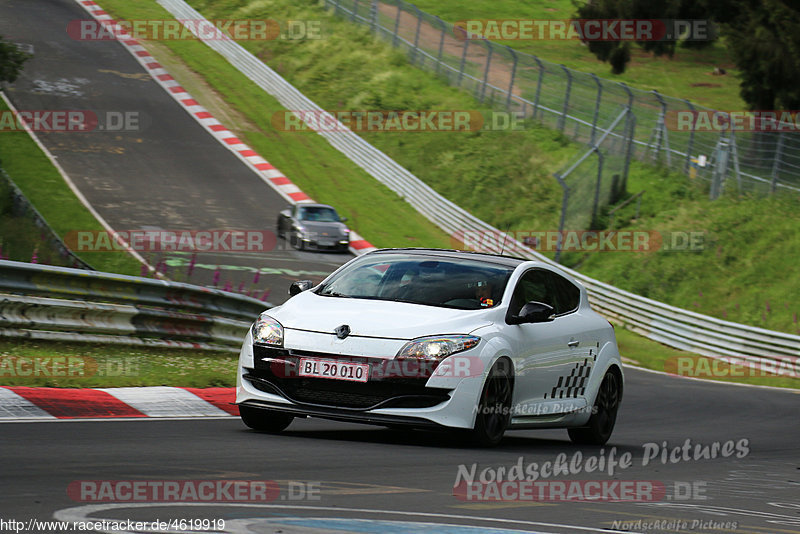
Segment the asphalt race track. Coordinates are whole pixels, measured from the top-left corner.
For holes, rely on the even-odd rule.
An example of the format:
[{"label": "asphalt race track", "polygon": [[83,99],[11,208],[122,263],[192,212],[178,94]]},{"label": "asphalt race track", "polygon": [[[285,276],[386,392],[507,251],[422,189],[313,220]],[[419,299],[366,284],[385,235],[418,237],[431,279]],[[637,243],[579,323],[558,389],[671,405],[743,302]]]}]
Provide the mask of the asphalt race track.
[{"label": "asphalt race track", "polygon": [[[34,56],[7,93],[18,110],[90,110],[96,113],[105,129],[88,132],[41,132],[37,134],[91,204],[115,230],[237,230],[274,231],[278,212],[289,204],[206,131],[159,86],[117,41],[81,41],[70,38],[66,30],[69,21],[90,18],[74,0],[1,0],[0,5],[0,33],[6,40],[33,46]],[[268,252],[239,252],[197,253],[190,282],[211,285],[218,269],[218,286],[237,289],[243,282],[246,289],[258,289],[259,298],[267,290],[269,302],[280,303],[287,298],[288,285],[299,277],[319,280],[353,256],[346,254],[297,252],[280,240],[276,249]],[[116,115],[134,112],[139,124],[131,130],[109,131],[117,124],[102,120],[109,111]],[[183,281],[189,271],[190,254],[173,256],[169,273]],[[155,253],[144,254],[153,265],[165,257]],[[265,268],[255,285],[255,269]]]},{"label": "asphalt race track", "polygon": [[[236,418],[11,422],[0,424],[0,531],[53,532],[28,520],[135,521],[207,520],[206,525],[124,529],[131,532],[374,533],[485,533],[514,531],[560,533],[617,531],[800,534],[800,394],[790,391],[736,386],[679,378],[628,368],[625,395],[612,441],[604,448],[572,446],[565,430],[511,432],[496,449],[478,449],[468,445],[460,434],[387,429],[313,419],[294,421],[284,434],[272,435],[250,431]],[[181,109],[116,42],[75,42],[64,32],[68,20],[87,18],[73,0],[0,0],[0,33],[9,40],[34,45],[35,56],[9,94],[18,109],[135,110],[148,120],[140,132],[42,133],[40,137],[97,210],[115,229],[272,229],[276,215],[287,204]],[[260,282],[274,303],[281,302],[291,279],[321,277],[351,256],[276,250],[266,254],[199,254],[194,282],[209,283],[218,267],[233,285],[251,281],[255,268],[270,267]],[[461,498],[453,494],[457,475],[473,472],[491,482],[500,471],[507,480],[518,470],[537,474],[550,491],[565,481],[596,481],[609,491],[598,498],[513,499]],[[173,481],[198,485],[209,482],[263,481],[280,491],[255,500],[236,498],[210,503],[197,498],[178,502],[138,497],[125,502],[75,488]],[[613,502],[614,488],[633,482],[658,491],[646,502]],[[569,466],[555,475],[544,468],[555,463]],[[695,449],[714,451],[715,458],[695,457]],[[10,520],[25,522],[22,530],[9,526]],[[606,467],[590,470],[591,463]]]},{"label": "asphalt race track", "polygon": [[[316,420],[297,420],[280,436],[249,431],[238,419],[160,421],[156,420],[29,423],[0,424],[0,513],[6,518],[70,519],[92,518],[144,520],[189,518],[225,520],[229,532],[473,532],[446,525],[475,525],[484,533],[488,528],[540,532],[595,532],[613,527],[615,521],[679,521],[707,527],[650,529],[654,532],[800,533],[800,428],[797,416],[800,399],[798,393],[711,383],[627,369],[627,387],[613,439],[604,449],[571,445],[564,430],[511,432],[497,449],[472,449],[458,434],[397,430]],[[665,485],[665,496],[654,503],[463,501],[452,495],[459,465],[509,469],[521,459],[524,466],[552,461],[562,452],[571,460],[578,451],[584,457],[609,458],[631,452],[631,466],[615,468],[614,473],[577,473],[557,480],[651,481]],[[281,494],[257,503],[88,503],[67,489],[85,481],[242,480],[276,481]],[[682,446],[688,438],[693,446],[747,440],[746,455],[661,463],[664,440],[668,449]],[[736,522],[736,527],[709,529],[707,521]],[[642,466],[644,455],[653,456],[654,446],[659,449],[647,466]],[[415,526],[410,523],[437,523],[437,528]]]}]

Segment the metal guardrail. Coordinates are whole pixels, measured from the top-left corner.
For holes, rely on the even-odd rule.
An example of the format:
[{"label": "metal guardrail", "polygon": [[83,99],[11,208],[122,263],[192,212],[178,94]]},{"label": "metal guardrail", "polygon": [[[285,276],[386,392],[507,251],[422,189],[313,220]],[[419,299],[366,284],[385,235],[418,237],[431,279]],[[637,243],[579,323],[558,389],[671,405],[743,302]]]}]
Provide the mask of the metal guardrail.
[{"label": "metal guardrail", "polygon": [[[577,279],[587,287],[592,305],[605,316],[629,326],[633,330],[651,339],[676,348],[714,357],[735,357],[747,360],[762,358],[780,360],[800,356],[800,336],[758,328],[717,319],[657,302],[614,287],[563,267],[512,238],[494,240],[495,245],[484,245],[483,250],[497,253],[502,251],[557,266]],[[502,232],[467,212],[443,197],[389,157],[337,121],[247,50],[233,40],[204,40],[205,44],[220,54],[235,67],[289,110],[314,110],[338,126],[319,133],[340,151],[372,176],[402,197],[427,218],[452,236],[462,237],[468,232],[486,235],[503,236]],[[178,20],[200,20],[205,18],[182,0],[158,0]]]},{"label": "metal guardrail", "polygon": [[94,341],[132,345],[146,345],[236,351],[254,318],[271,305],[246,296],[188,284],[161,280],[10,261],[0,261],[0,336],[55,340]]},{"label": "metal guardrail", "polygon": [[633,331],[653,340],[675,348],[711,357],[756,362],[762,360],[783,361],[795,366],[800,355],[800,336],[726,321],[669,305],[630,293],[592,279],[573,271],[568,271],[587,287],[594,309],[608,318],[624,324]]}]

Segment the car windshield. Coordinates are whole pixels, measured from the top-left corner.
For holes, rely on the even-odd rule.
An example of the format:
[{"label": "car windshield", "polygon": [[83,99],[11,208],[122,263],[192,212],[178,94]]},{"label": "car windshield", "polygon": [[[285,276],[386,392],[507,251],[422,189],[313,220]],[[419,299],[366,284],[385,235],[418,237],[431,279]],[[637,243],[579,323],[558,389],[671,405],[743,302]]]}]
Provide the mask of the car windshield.
[{"label": "car windshield", "polygon": [[385,300],[459,309],[483,309],[498,306],[513,268],[469,259],[406,254],[379,254],[361,257],[343,269],[316,290],[317,294],[324,296]]},{"label": "car windshield", "polygon": [[333,208],[325,207],[303,207],[298,209],[298,218],[303,221],[326,222],[339,222],[339,217],[337,213]]}]

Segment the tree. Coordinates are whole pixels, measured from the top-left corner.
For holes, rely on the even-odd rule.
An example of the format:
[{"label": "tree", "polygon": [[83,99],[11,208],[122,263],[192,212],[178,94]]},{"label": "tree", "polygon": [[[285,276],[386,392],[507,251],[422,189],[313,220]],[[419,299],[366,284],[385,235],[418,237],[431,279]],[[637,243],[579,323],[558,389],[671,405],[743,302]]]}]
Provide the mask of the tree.
[{"label": "tree", "polygon": [[[677,20],[708,19],[708,11],[703,0],[591,0],[585,1],[574,0],[578,18],[583,19],[620,19],[624,20],[645,19],[668,19]],[[631,56],[631,41],[587,41],[588,49],[601,61],[610,63],[614,74],[624,73]],[[665,55],[673,57],[678,40],[650,40],[635,42],[639,47],[658,56]],[[681,41],[684,46],[697,48],[709,45],[713,40]]]},{"label": "tree", "polygon": [[31,56],[21,51],[15,44],[4,41],[2,36],[0,36],[0,82],[6,82],[13,83],[17,78],[23,67],[24,62],[28,60]]},{"label": "tree", "polygon": [[791,4],[792,0],[730,0],[727,9],[718,9],[715,15],[721,23],[722,34],[735,63],[740,71],[740,89],[742,97],[752,110],[769,110],[778,109],[795,110],[800,109],[800,9]]}]

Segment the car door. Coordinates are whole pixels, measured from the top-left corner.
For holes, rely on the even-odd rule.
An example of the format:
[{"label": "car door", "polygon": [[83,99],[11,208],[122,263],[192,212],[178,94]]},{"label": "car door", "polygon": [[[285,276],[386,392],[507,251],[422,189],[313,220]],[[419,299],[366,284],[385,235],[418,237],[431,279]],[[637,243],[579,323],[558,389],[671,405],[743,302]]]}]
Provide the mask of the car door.
[{"label": "car door", "polygon": [[570,332],[567,357],[569,374],[565,376],[561,384],[556,384],[555,388],[550,394],[550,398],[585,398],[586,388],[598,354],[599,348],[600,331],[593,327],[597,321],[587,319],[580,311],[581,290],[573,283],[557,273],[550,271],[548,275],[553,285],[557,317],[564,319],[567,328]]},{"label": "car door", "polygon": [[[513,338],[512,346],[515,346],[515,373],[514,400],[515,414],[520,416],[556,413],[579,407],[584,404],[576,399],[583,399],[593,360],[588,356],[589,350],[586,339],[581,332],[581,319],[577,313],[580,294],[579,290],[567,280],[549,270],[536,268],[525,272],[517,283],[510,306],[510,312],[516,314],[525,303],[532,301],[542,302],[554,307],[554,315],[551,321],[540,323],[516,325],[508,325]],[[551,407],[551,412],[535,407],[543,403]],[[570,284],[577,293],[577,298],[564,284]]]}]

